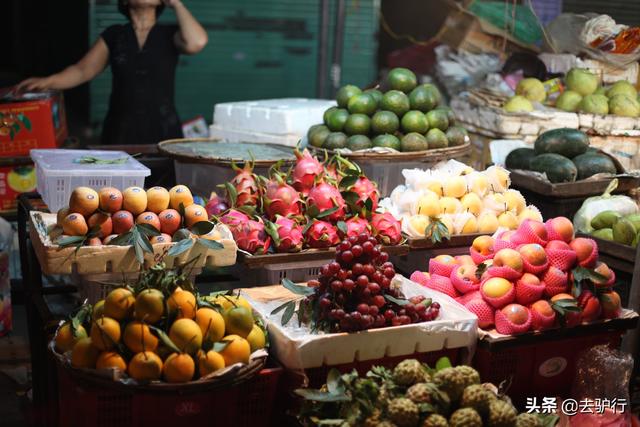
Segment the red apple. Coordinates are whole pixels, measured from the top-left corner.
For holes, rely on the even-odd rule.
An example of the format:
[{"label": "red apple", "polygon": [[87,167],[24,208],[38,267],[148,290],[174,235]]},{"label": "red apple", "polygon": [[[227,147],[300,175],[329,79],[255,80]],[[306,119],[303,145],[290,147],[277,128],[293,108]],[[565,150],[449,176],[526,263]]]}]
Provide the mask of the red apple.
[{"label": "red apple", "polygon": [[546,250],[551,251],[549,250],[561,251],[572,250],[571,246],[567,243],[565,241],[557,240],[553,240],[548,242],[546,246]]},{"label": "red apple", "polygon": [[525,260],[530,264],[534,266],[540,266],[544,265],[547,261],[547,256],[544,248],[541,245],[533,243],[535,244],[526,244],[519,247],[518,251]]},{"label": "red apple", "polygon": [[548,234],[546,229],[544,223],[538,221],[532,220],[526,220],[527,223],[530,228],[537,237],[546,242],[548,239]]},{"label": "red apple", "polygon": [[475,263],[470,255],[460,255],[455,257],[457,264],[462,265],[466,265],[464,264],[470,265],[474,265],[475,267]]},{"label": "red apple", "polygon": [[491,254],[493,251],[494,239],[490,236],[483,235],[478,237],[473,240],[472,246],[477,252],[484,256]]},{"label": "red apple", "polygon": [[512,323],[516,325],[521,325],[526,323],[528,319],[529,315],[527,308],[519,304],[510,304],[501,309],[502,312],[508,320]]},{"label": "red apple", "polygon": [[521,256],[519,252],[513,249],[506,248],[502,249],[496,253],[493,259],[493,265],[497,267],[507,266],[519,272],[523,272],[523,261]]},{"label": "red apple", "polygon": [[555,312],[547,300],[540,300],[530,305],[530,308],[538,313],[542,316],[544,317],[548,317],[553,316]]},{"label": "red apple", "polygon": [[453,274],[460,280],[478,284],[479,280],[476,275],[477,265],[463,264],[453,271]]},{"label": "red apple", "polygon": [[578,262],[580,263],[589,258],[593,252],[594,248],[594,243],[591,239],[578,237],[570,242],[570,246],[576,253]]},{"label": "red apple", "polygon": [[595,320],[599,318],[601,314],[601,305],[599,301],[596,297],[592,292],[588,290],[584,290],[577,299],[579,307],[582,309],[581,318],[581,322],[590,322]]},{"label": "red apple", "polygon": [[595,285],[602,287],[606,285],[614,274],[612,270],[608,266],[608,265],[602,262],[597,262],[594,271],[605,277],[605,280],[592,280]]},{"label": "red apple", "polygon": [[568,218],[564,217],[557,217],[547,220],[546,226],[565,242],[571,242],[574,237],[574,230],[572,222]]},{"label": "red apple", "polygon": [[602,317],[606,319],[610,319],[619,317],[621,312],[621,302],[620,297],[618,293],[614,291],[610,291],[600,295],[600,302],[602,306]]},{"label": "red apple", "polygon": [[482,293],[490,298],[499,298],[503,296],[508,294],[513,288],[513,284],[509,281],[503,278],[497,277],[492,277],[484,282],[482,286]]}]

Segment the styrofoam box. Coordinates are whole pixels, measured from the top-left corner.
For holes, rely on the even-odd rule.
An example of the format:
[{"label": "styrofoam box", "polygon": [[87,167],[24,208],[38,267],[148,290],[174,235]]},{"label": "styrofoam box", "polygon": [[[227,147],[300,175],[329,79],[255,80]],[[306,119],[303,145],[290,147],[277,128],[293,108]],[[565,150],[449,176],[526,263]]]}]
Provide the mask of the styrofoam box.
[{"label": "styrofoam box", "polygon": [[[266,320],[270,336],[271,351],[287,369],[302,369],[345,364],[357,361],[364,361],[436,351],[444,349],[467,348],[473,351],[477,338],[477,317],[446,295],[421,286],[401,276],[396,276],[396,280],[400,280],[405,297],[423,295],[441,304],[440,317],[434,321],[395,327],[388,327],[353,333],[330,333],[312,334],[306,326],[298,327],[295,316],[285,328],[280,323],[282,311],[275,315],[270,315],[271,311],[286,301],[279,299],[266,301],[251,297],[251,289],[242,290],[244,296],[249,299],[251,304]],[[267,288],[257,288],[257,292],[265,293]]]},{"label": "styrofoam box", "polygon": [[329,108],[336,105],[335,101],[330,100],[299,98],[283,98],[266,100],[234,102],[216,104],[214,108],[213,124],[227,130],[239,130],[278,135],[291,134],[300,136],[306,134],[309,127],[322,122],[324,112]]},{"label": "styrofoam box", "polygon": [[295,134],[273,134],[258,132],[253,132],[245,130],[233,129],[229,129],[220,125],[212,124],[209,129],[209,137],[215,139],[219,139],[231,142],[240,142],[265,143],[283,145],[292,147],[296,147],[301,139],[301,135]]},{"label": "styrofoam box", "polygon": [[[37,182],[37,189],[44,201],[52,212],[56,212],[67,205],[72,191],[79,186],[85,186],[97,190],[103,187],[111,186],[122,190],[131,186],[144,187],[145,178],[151,174],[150,169],[143,165],[128,154],[122,151],[80,150],[48,149],[33,149],[29,152],[36,166]],[[100,159],[109,160],[128,158],[124,163],[110,164],[78,163],[78,159],[89,156]]]}]

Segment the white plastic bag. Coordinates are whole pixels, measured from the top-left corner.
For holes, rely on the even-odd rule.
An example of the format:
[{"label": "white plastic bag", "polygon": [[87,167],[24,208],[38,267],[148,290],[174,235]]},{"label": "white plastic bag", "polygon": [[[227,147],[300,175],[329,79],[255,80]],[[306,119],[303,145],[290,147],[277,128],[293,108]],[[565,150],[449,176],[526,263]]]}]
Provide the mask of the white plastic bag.
[{"label": "white plastic bag", "polygon": [[584,201],[581,207],[575,215],[573,220],[574,228],[578,231],[589,233],[594,230],[591,226],[591,221],[595,216],[604,211],[614,211],[623,216],[638,213],[639,209],[635,201],[627,196],[621,195],[610,195],[617,187],[618,183],[618,179],[613,179],[605,191],[601,196],[590,197]]}]

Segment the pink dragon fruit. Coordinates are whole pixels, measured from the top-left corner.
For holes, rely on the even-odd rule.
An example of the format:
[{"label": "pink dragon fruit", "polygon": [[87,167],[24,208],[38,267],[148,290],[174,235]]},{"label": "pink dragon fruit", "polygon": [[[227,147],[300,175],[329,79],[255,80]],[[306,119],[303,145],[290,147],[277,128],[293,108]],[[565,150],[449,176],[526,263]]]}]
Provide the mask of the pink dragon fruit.
[{"label": "pink dragon fruit", "polygon": [[277,229],[278,240],[275,247],[277,252],[299,252],[302,248],[304,237],[303,238],[302,228],[293,220],[289,218],[281,216],[278,216],[275,222],[275,225]]},{"label": "pink dragon fruit", "polygon": [[345,217],[345,202],[338,188],[326,183],[319,183],[310,189],[307,198],[307,208],[314,206],[317,208],[320,213],[336,207],[339,208],[325,218],[334,223],[341,220]]},{"label": "pink dragon fruit", "polygon": [[264,224],[260,221],[248,220],[235,229],[232,229],[232,233],[239,249],[244,250],[252,254],[261,254],[267,252],[271,239],[266,233]]},{"label": "pink dragon fruit", "polygon": [[229,207],[226,201],[218,196],[214,191],[210,198],[205,207],[206,211],[209,216],[217,216],[229,209]]},{"label": "pink dragon fruit", "polygon": [[276,218],[276,215],[286,216],[284,217],[299,215],[301,212],[301,201],[298,193],[293,187],[289,185],[277,174],[276,177],[267,182],[263,197],[263,208],[265,212],[270,219]]},{"label": "pink dragon fruit", "polygon": [[357,216],[353,217],[346,221],[347,232],[345,233],[339,230],[340,236],[343,239],[354,236],[358,236],[363,233],[370,234],[369,223],[366,219]]},{"label": "pink dragon fruit", "polygon": [[387,212],[382,214],[376,213],[372,215],[371,223],[373,231],[373,233],[380,242],[386,245],[393,245],[398,244],[402,240],[401,229],[401,224],[391,213]]},{"label": "pink dragon fruit", "polygon": [[310,153],[306,148],[302,153],[296,149],[295,154],[297,158],[296,164],[292,172],[294,188],[304,195],[307,195],[310,189],[314,186],[317,177],[323,177],[324,169],[321,163],[314,157]]},{"label": "pink dragon fruit", "polygon": [[[230,182],[236,191],[236,196],[235,207],[250,206],[256,206],[259,195],[259,190],[255,175],[253,173],[253,163],[249,162],[246,162],[244,168],[240,168],[234,164],[231,165],[237,174]],[[227,198],[230,202],[232,197],[227,193]]]},{"label": "pink dragon fruit", "polygon": [[314,248],[328,248],[337,245],[340,241],[336,228],[332,224],[325,221],[315,220],[306,233],[306,242],[309,247]]},{"label": "pink dragon fruit", "polygon": [[354,192],[359,195],[356,204],[359,208],[363,208],[367,199],[371,199],[372,203],[371,212],[375,212],[378,206],[379,192],[376,185],[365,176],[360,176],[354,184],[348,188],[348,191]]},{"label": "pink dragon fruit", "polygon": [[232,209],[227,212],[220,218],[220,222],[228,226],[230,230],[234,233],[234,230],[239,229],[241,225],[249,221],[250,219],[245,213]]}]

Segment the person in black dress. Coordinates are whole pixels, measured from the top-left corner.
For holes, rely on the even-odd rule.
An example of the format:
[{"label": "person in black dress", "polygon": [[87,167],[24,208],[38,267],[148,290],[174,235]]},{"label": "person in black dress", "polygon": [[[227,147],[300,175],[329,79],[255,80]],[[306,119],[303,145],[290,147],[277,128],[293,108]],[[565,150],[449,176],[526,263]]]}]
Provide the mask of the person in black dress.
[{"label": "person in black dress", "polygon": [[[179,53],[195,54],[201,51],[207,43],[207,33],[180,0],[119,0],[118,8],[129,20],[128,24],[109,26],[89,51],[79,62],[51,76],[40,78],[30,78],[17,85],[17,91],[29,90],[69,89],[91,80],[110,65],[112,73],[112,89],[107,116],[103,123],[102,144],[153,144],[166,139],[182,137],[182,128],[174,103],[175,72]],[[165,6],[173,8],[177,18],[177,25],[162,25],[155,22]]]}]

